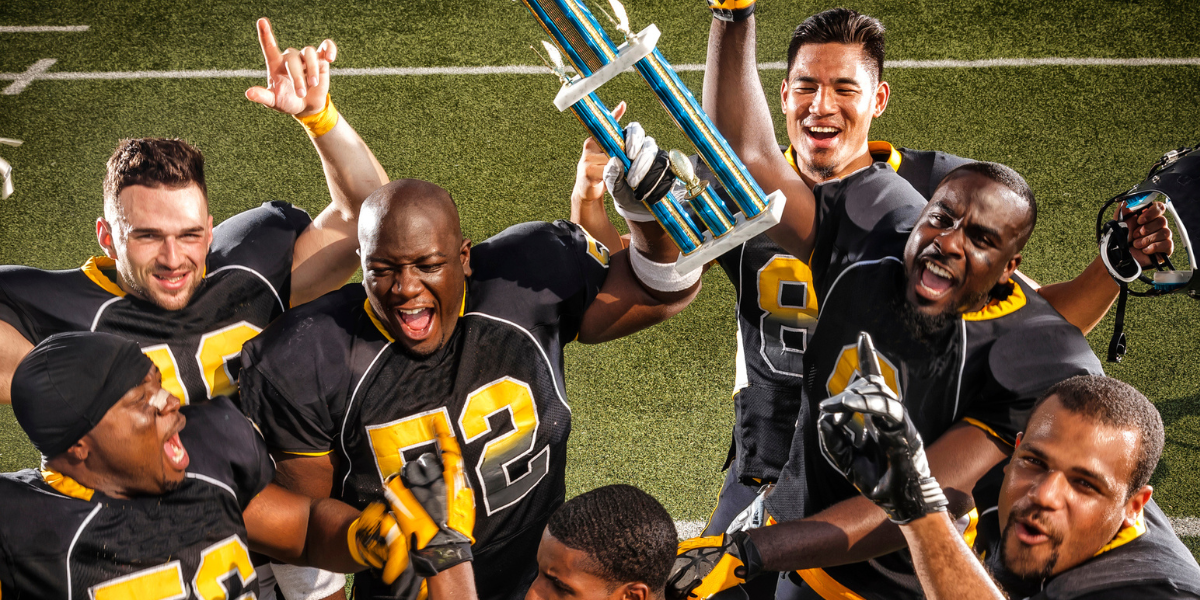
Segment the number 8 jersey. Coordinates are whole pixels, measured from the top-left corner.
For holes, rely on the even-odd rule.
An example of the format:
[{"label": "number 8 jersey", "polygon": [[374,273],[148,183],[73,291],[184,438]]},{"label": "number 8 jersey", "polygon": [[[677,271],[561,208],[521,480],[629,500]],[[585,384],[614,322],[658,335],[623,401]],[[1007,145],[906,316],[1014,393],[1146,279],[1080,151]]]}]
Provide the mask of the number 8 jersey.
[{"label": "number 8 jersey", "polygon": [[0,319],[12,326],[34,345],[54,333],[69,331],[96,331],[110,333],[135,341],[162,372],[162,385],[185,405],[220,395],[236,395],[237,360],[241,346],[285,310],[288,304],[294,242],[311,221],[307,213],[284,202],[272,202],[236,215],[214,228],[203,281],[185,308],[171,311],[127,294],[116,284],[114,260],[104,257],[93,258],[80,269],[53,271],[14,266],[0,266]]},{"label": "number 8 jersey", "polygon": [[[564,472],[570,417],[563,381],[563,346],[575,338],[584,313],[600,289],[607,273],[607,251],[576,225],[563,221],[517,225],[474,247],[461,316],[445,345],[429,356],[415,359],[394,343],[369,306],[364,288],[355,283],[288,313],[245,347],[241,381],[243,409],[260,427],[272,451],[304,455],[335,454],[332,496],[360,508],[382,497],[382,481],[409,460],[433,449],[430,423],[441,421],[459,438],[476,503],[474,567],[479,598],[521,597],[536,574],[536,552],[547,518],[565,500]],[[355,579],[357,598],[392,597],[392,592],[364,573]]]}]

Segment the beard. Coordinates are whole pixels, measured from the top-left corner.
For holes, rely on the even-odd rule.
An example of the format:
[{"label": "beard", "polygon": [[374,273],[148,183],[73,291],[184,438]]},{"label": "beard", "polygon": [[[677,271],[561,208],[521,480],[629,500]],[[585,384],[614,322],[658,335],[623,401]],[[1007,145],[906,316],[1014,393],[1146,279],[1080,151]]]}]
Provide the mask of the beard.
[{"label": "beard", "polygon": [[1033,514],[1037,509],[1030,509],[1009,516],[1009,522],[1002,535],[999,551],[990,557],[988,563],[1002,588],[1014,597],[1027,597],[1039,591],[1043,586],[1045,581],[1053,574],[1060,556],[1060,550],[1062,542],[1061,535],[1052,530],[1047,530],[1051,546],[1051,553],[1040,566],[1031,569],[1029,565],[1021,565],[1018,570],[1013,570],[1013,564],[1019,557],[1007,555],[1008,541],[1014,533],[1018,518]]},{"label": "beard", "polygon": [[907,277],[901,273],[896,280],[897,293],[893,295],[893,307],[906,331],[923,344],[927,345],[940,339],[960,316],[958,312],[951,310],[936,315],[930,315],[919,310],[907,300],[905,289],[907,282]]}]

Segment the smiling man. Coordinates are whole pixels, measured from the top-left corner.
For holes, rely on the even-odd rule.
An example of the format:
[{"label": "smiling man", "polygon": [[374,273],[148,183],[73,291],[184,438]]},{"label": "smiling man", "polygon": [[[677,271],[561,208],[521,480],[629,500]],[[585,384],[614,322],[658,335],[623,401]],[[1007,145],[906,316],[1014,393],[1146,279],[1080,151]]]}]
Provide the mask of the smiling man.
[{"label": "smiling man", "polygon": [[409,562],[405,536],[385,535],[397,525],[385,505],[363,514],[337,500],[312,500],[271,483],[275,468],[258,432],[225,396],[181,409],[179,400],[162,388],[159,370],[134,342],[106,333],[72,332],[50,336],[26,355],[13,374],[13,410],[18,422],[45,458],[44,469],[0,474],[0,591],[4,598],[255,598],[260,584],[248,552],[261,552],[283,561],[346,572],[362,570],[369,560],[398,572]]},{"label": "smiling man", "polygon": [[[382,498],[383,481],[432,446],[436,430],[450,430],[461,445],[477,508],[473,550],[476,585],[480,598],[520,598],[536,576],[536,549],[549,516],[563,502],[566,443],[572,421],[563,379],[563,346],[576,339],[587,344],[612,339],[658,322],[681,310],[700,285],[671,295],[651,296],[635,279],[626,251],[612,255],[578,226],[566,222],[518,224],[473,247],[461,232],[457,210],[447,191],[423,180],[399,180],[381,188],[365,201],[358,228],[364,280],[289,312],[245,346],[241,381],[243,409],[259,426],[279,461],[279,480],[292,489],[316,497],[333,496],[357,507]],[[356,577],[356,598],[382,598],[404,593],[370,577]],[[430,568],[439,573],[466,557],[448,556]]]},{"label": "smiling man", "polygon": [[[805,359],[806,367],[802,401],[789,458],[774,489],[764,496],[762,520],[772,525],[690,543],[677,564],[672,584],[677,591],[705,596],[744,581],[764,571],[790,571],[778,585],[778,598],[918,598],[921,593],[909,558],[899,552],[905,539],[882,511],[846,482],[841,473],[822,458],[815,434],[819,402],[842,392],[859,377],[858,338],[863,331],[873,338],[881,360],[881,380],[907,400],[912,422],[928,445],[929,468],[945,489],[954,518],[962,517],[975,505],[970,493],[979,479],[1006,457],[1033,404],[1049,386],[1075,374],[1101,373],[1100,365],[1077,328],[1070,325],[1024,282],[1013,276],[1021,260],[1020,253],[1037,220],[1033,192],[1016,172],[996,163],[969,163],[949,173],[926,206],[898,206],[882,217],[847,212],[848,203],[824,208],[830,227],[820,232],[814,253],[814,280],[824,304]],[[843,267],[818,257],[841,253],[858,256],[869,246],[885,258],[853,262]],[[748,567],[744,570],[713,568],[725,554]],[[858,229],[863,221],[878,224],[865,234]]]}]

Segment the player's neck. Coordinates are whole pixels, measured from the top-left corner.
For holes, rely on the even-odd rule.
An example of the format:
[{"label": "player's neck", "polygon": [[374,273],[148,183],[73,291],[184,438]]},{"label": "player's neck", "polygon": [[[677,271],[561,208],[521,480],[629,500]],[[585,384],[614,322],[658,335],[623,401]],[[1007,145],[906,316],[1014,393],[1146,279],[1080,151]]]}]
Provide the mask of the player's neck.
[{"label": "player's neck", "polygon": [[869,152],[865,142],[859,153],[855,155],[855,158],[835,168],[832,173],[828,174],[815,172],[810,169],[804,168],[798,169],[798,173],[810,189],[818,184],[846,177],[872,164],[874,159]]}]

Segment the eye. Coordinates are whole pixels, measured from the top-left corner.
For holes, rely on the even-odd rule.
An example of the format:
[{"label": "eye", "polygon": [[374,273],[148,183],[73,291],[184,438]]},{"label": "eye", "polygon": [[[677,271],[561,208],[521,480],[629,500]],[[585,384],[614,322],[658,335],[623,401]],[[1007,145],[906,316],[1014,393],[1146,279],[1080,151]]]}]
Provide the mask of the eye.
[{"label": "eye", "polygon": [[419,265],[418,268],[421,272],[428,273],[435,273],[440,271],[445,265],[445,263],[434,263],[428,264]]},{"label": "eye", "polygon": [[1072,482],[1076,487],[1087,492],[1091,493],[1095,493],[1099,492],[1099,488],[1095,485],[1089,481],[1085,479],[1076,479]]},{"label": "eye", "polygon": [[1046,467],[1045,463],[1041,460],[1032,456],[1026,456],[1019,459],[1020,462],[1023,466],[1040,470]]},{"label": "eye", "polygon": [[952,225],[952,221],[946,214],[934,212],[930,216],[930,221],[932,225],[943,228],[948,227]]},{"label": "eye", "polygon": [[796,88],[799,93],[804,94],[811,94],[816,92],[817,90],[816,86],[812,85],[802,85]]}]

